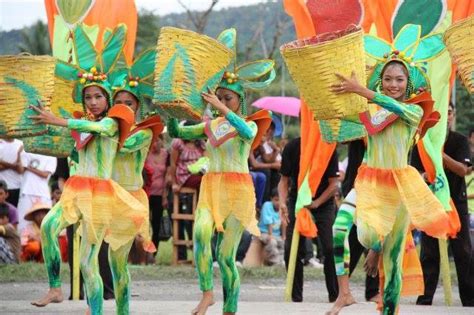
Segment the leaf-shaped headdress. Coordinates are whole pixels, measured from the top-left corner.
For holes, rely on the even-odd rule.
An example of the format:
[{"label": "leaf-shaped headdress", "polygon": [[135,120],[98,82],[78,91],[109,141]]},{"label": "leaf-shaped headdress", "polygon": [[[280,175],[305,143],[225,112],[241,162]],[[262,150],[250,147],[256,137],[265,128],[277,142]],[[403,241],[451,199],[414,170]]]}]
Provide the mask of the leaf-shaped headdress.
[{"label": "leaf-shaped headdress", "polygon": [[408,80],[407,95],[409,98],[413,94],[423,90],[429,90],[430,86],[425,67],[426,63],[439,55],[446,49],[442,39],[442,34],[438,33],[421,37],[421,25],[406,24],[397,35],[392,44],[374,36],[370,35],[364,36],[364,44],[367,55],[378,60],[368,81],[368,87],[373,90],[378,91],[381,89],[381,75],[383,70],[388,63],[396,61],[404,65],[408,71],[409,76]]},{"label": "leaf-shaped headdress", "polygon": [[240,96],[241,107],[241,113],[244,115],[248,114],[245,100],[245,89],[249,89],[258,90],[266,88],[275,79],[274,61],[269,59],[264,59],[247,63],[237,66],[236,57],[236,31],[233,27],[229,29],[225,30],[218,36],[218,40],[234,52],[233,62],[228,67],[218,87],[228,89],[235,92]]},{"label": "leaf-shaped headdress", "polygon": [[109,76],[109,81],[112,83],[113,97],[118,93],[125,90],[135,96],[139,103],[142,110],[143,108],[143,98],[152,98],[154,93],[153,86],[153,80],[156,56],[156,49],[152,48],[144,51],[136,58],[131,66],[118,68],[112,71]]},{"label": "leaf-shaped headdress", "polygon": [[112,98],[111,87],[108,78],[109,73],[113,70],[121,54],[126,41],[127,28],[125,24],[120,24],[111,32],[105,32],[104,47],[102,51],[98,52],[89,38],[81,25],[76,27],[73,34],[73,39],[74,51],[76,55],[77,65],[70,64],[62,61],[57,61],[55,75],[61,78],[70,81],[74,81],[73,98],[76,103],[83,103],[82,96],[83,89],[89,86],[97,86],[103,89],[107,94],[110,103]]}]

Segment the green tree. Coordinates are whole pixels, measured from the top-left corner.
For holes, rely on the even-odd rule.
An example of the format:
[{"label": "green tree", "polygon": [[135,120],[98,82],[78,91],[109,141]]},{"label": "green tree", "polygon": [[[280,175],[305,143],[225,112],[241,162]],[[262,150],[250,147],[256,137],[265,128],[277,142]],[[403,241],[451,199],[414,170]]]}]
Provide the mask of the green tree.
[{"label": "green tree", "polygon": [[156,46],[159,34],[160,28],[160,18],[151,11],[147,10],[141,10],[138,14],[138,26],[136,40],[135,50],[135,54],[136,54],[150,47]]},{"label": "green tree", "polygon": [[460,80],[456,80],[456,130],[464,135],[468,135],[470,130],[474,128],[474,96],[470,95]]},{"label": "green tree", "polygon": [[27,52],[33,55],[51,55],[51,48],[47,24],[43,23],[43,22],[39,20],[30,27],[22,30],[21,33],[22,42],[18,46],[20,52]]}]

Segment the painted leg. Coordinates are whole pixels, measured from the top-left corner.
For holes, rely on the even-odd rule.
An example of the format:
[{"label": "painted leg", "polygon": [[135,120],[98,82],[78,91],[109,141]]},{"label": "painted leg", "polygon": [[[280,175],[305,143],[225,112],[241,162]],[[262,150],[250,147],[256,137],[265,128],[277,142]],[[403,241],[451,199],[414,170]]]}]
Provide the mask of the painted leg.
[{"label": "painted leg", "polygon": [[357,303],[351,293],[349,283],[349,267],[350,259],[349,238],[349,234],[353,225],[355,208],[355,191],[353,188],[343,202],[338,212],[333,228],[333,237],[334,259],[337,278],[339,291],[338,296],[331,309],[325,314],[330,315],[336,315],[345,307]]},{"label": "painted leg", "polygon": [[133,239],[128,243],[114,251],[113,251],[109,245],[109,261],[111,268],[113,279],[113,285],[115,298],[116,308],[116,314],[121,315],[126,315],[130,313],[129,311],[130,291],[129,286],[130,280],[130,276],[128,268],[128,256],[132,245],[134,240]]},{"label": "painted leg", "polygon": [[196,267],[199,279],[200,289],[203,293],[201,300],[195,309],[192,310],[192,314],[201,315],[205,314],[208,307],[214,304],[213,289],[213,269],[212,264],[213,264],[211,244],[211,240],[214,228],[214,224],[211,212],[207,209],[198,209],[196,213],[193,238],[194,244],[194,252]]},{"label": "painted leg", "polygon": [[90,310],[90,314],[95,315],[103,315],[103,283],[100,275],[98,261],[98,256],[102,241],[104,237],[103,231],[98,237],[98,244],[90,244],[87,239],[87,233],[83,224],[83,228],[82,238],[80,248],[80,255],[81,259],[80,264],[81,271],[84,279],[84,285],[88,303]]},{"label": "painted leg", "polygon": [[398,309],[402,282],[402,265],[405,248],[406,236],[408,228],[410,222],[408,213],[404,207],[402,207],[398,214],[391,233],[388,234],[383,243],[383,261],[385,280],[383,298],[383,305],[382,314],[394,314],[398,313]]},{"label": "painted leg", "polygon": [[42,251],[44,260],[47,270],[49,282],[49,290],[45,296],[39,300],[31,303],[31,304],[39,307],[43,307],[50,303],[59,303],[63,301],[63,294],[61,288],[60,270],[61,262],[61,258],[58,240],[58,236],[61,231],[69,225],[62,219],[62,213],[63,209],[58,202],[47,214],[44,218],[41,227]]},{"label": "painted leg", "polygon": [[224,295],[224,303],[223,310],[224,314],[232,314],[237,311],[237,307],[240,289],[240,279],[238,270],[235,264],[235,259],[238,246],[244,230],[243,225],[235,217],[231,215],[224,221],[224,232],[218,234],[217,245],[217,260],[219,264],[222,279]]}]

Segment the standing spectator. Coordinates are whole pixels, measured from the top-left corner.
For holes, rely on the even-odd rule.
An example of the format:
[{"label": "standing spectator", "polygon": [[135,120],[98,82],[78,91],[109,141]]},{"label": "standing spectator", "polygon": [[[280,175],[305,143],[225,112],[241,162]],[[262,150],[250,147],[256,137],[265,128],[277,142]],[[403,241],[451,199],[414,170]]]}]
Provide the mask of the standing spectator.
[{"label": "standing spectator", "polygon": [[[318,237],[321,242],[323,255],[325,256],[324,265],[325,280],[330,302],[336,301],[338,293],[334,262],[332,226],[334,222],[336,209],[335,210],[334,194],[337,188],[338,176],[338,162],[337,153],[334,152],[315,195],[312,202],[308,207],[310,210],[318,230]],[[281,177],[278,187],[281,214],[288,225],[286,229],[285,250],[285,261],[287,268],[288,266],[292,237],[296,219],[295,216],[295,208],[297,193],[297,182],[299,169],[301,138],[299,137],[289,142],[285,148],[282,155],[282,166],[280,170]],[[305,239],[301,238],[299,242],[292,293],[292,298],[293,302],[301,302],[303,299],[303,261],[305,257]]]},{"label": "standing spectator", "polygon": [[166,180],[167,166],[169,158],[169,152],[164,148],[163,135],[160,135],[152,145],[150,152],[148,155],[145,166],[151,168],[153,171],[151,182],[148,193],[149,195],[149,206],[151,214],[151,225],[153,233],[152,236],[152,240],[158,251],[159,241],[158,234],[163,213],[163,209],[167,208],[168,205]]},{"label": "standing spectator", "polygon": [[[443,160],[444,168],[449,185],[451,198],[458,213],[461,224],[461,228],[455,238],[449,238],[450,245],[456,268],[458,281],[460,298],[463,306],[474,306],[474,258],[469,231],[469,217],[467,201],[465,177],[471,164],[471,159],[468,140],[464,135],[451,130],[455,117],[455,107],[450,103],[448,109],[448,131],[446,140],[444,145]],[[424,295],[419,296],[416,303],[419,305],[431,305],[436,289],[438,281],[440,269],[440,261],[438,244],[438,240],[422,233],[420,259],[422,267],[425,286]],[[412,157],[412,163],[419,171],[424,172],[419,155],[418,151],[415,147]]]},{"label": "standing spectator", "polygon": [[21,160],[21,155],[23,151],[23,145],[22,141],[15,139],[0,139],[0,179],[6,182],[8,186],[8,196],[7,201],[17,208],[19,199],[22,176],[24,169]]},{"label": "standing spectator", "polygon": [[0,205],[0,264],[18,263],[20,254],[20,238],[16,230],[13,225],[9,223],[8,213],[9,211],[8,207],[5,203]]},{"label": "standing spectator", "polygon": [[48,183],[50,176],[55,172],[57,164],[57,160],[53,157],[25,152],[21,153],[21,160],[25,170],[21,183],[20,198],[18,203],[19,221],[19,229],[20,233],[26,225],[26,221],[24,219],[26,212],[36,203],[44,203],[50,207],[52,206],[51,195]]},{"label": "standing spectator", "polygon": [[[170,161],[170,168],[172,184],[172,189],[173,193],[178,193],[182,187],[192,188],[198,190],[200,186],[202,175],[200,174],[193,174],[189,171],[188,166],[194,163],[204,155],[205,147],[204,141],[200,140],[193,140],[173,139],[171,146]],[[179,201],[179,210],[181,213],[190,214],[192,213],[192,201],[189,195],[182,195]],[[192,239],[192,223],[180,221],[178,227],[178,234],[180,239],[184,239],[185,235],[185,230],[189,240]],[[181,244],[178,248],[178,260],[187,260],[187,247]],[[192,125],[191,123],[187,122],[183,125],[188,126]]]},{"label": "standing spectator", "polygon": [[277,189],[273,189],[271,196],[271,200],[264,203],[262,208],[258,225],[261,233],[260,239],[264,245],[264,263],[267,265],[279,265],[283,263],[283,253],[284,243],[281,237],[281,222],[279,210],[279,198]]},{"label": "standing spectator", "polygon": [[9,212],[8,213],[9,219],[9,223],[12,224],[17,230],[18,220],[18,213],[17,208],[13,206],[13,205],[6,201],[8,197],[9,193],[8,191],[8,187],[5,181],[1,180],[0,181],[0,205],[5,204],[8,208]]}]

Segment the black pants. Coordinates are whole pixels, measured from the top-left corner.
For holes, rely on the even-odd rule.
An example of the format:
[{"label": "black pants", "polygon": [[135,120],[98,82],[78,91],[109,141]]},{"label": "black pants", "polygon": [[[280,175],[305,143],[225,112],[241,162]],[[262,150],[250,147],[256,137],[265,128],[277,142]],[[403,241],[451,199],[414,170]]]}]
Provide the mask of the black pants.
[{"label": "black pants", "polygon": [[[318,237],[321,242],[323,254],[326,258],[324,262],[324,270],[326,286],[328,292],[329,302],[335,301],[338,295],[338,288],[334,262],[333,247],[333,241],[332,226],[335,220],[335,214],[336,210],[334,204],[312,210],[312,214],[318,229]],[[301,236],[298,248],[293,285],[292,292],[292,302],[301,302],[303,299],[303,272],[304,260],[306,252],[305,247],[305,239]],[[289,259],[291,248],[291,243],[295,222],[295,201],[290,201],[288,205],[289,215],[290,221],[287,230],[285,244],[285,251],[284,255],[286,267],[288,268]]]},{"label": "black pants", "polygon": [[[357,228],[355,224],[354,224],[350,232],[349,236],[350,258],[350,263],[349,270],[350,276],[356,267],[362,254],[367,252],[366,250],[359,241],[357,235]],[[365,297],[367,301],[371,299],[376,296],[379,292],[379,276],[371,277],[367,275],[365,282]]]},{"label": "black pants", "polygon": [[[456,238],[449,240],[449,245],[455,262],[460,298],[463,306],[474,306],[474,256],[470,239],[469,230],[469,214],[460,214],[461,229],[458,233]],[[436,289],[438,282],[440,270],[440,260],[438,240],[428,236],[424,233],[422,233],[420,258],[423,272],[425,287],[424,295],[419,296],[416,303],[420,305],[431,305]]]},{"label": "black pants", "polygon": [[158,248],[159,242],[159,237],[158,239],[160,226],[163,214],[162,197],[163,196],[155,195],[151,195],[149,198],[149,203],[150,213],[152,232],[152,241],[154,244],[156,248]]},{"label": "black pants", "polygon": [[[113,284],[113,280],[111,271],[108,259],[108,243],[103,242],[100,249],[98,257],[99,263],[99,269],[100,275],[103,281],[104,292],[103,296],[105,300],[112,299],[114,298]],[[73,225],[69,225],[66,230],[68,241],[68,262],[70,269],[70,295],[69,299],[72,300],[72,291],[74,278],[73,277],[73,236]],[[84,297],[83,290],[83,278],[80,272],[80,280],[79,291],[81,301]]]},{"label": "black pants", "polygon": [[[179,200],[179,213],[188,214],[192,214],[192,194],[187,194],[181,193]],[[193,232],[193,225],[192,221],[184,221],[180,220],[182,221],[178,221],[178,235],[179,239],[185,239],[185,232],[189,240],[193,239],[192,238]],[[183,245],[178,245],[178,260],[187,260],[187,246]]]},{"label": "black pants", "polygon": [[12,190],[8,190],[8,198],[5,200],[14,206],[17,207],[18,205],[20,190],[21,189],[10,189]]}]

